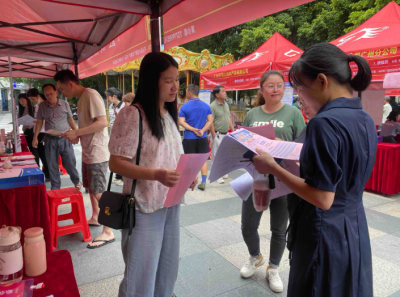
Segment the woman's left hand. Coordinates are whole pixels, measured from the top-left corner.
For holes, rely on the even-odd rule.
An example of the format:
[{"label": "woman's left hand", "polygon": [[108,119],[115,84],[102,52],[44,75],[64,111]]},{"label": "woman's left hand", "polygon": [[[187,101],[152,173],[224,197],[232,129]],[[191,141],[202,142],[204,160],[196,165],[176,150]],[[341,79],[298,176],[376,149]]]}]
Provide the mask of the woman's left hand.
[{"label": "woman's left hand", "polygon": [[190,187],[190,190],[191,188],[193,192],[195,188],[198,183],[198,176],[196,176]]},{"label": "woman's left hand", "polygon": [[269,154],[268,153],[261,150],[257,149],[257,153],[259,153],[259,155],[253,157],[253,164],[258,172],[258,173],[263,174],[268,174],[273,173],[274,170],[278,165],[273,157]]}]

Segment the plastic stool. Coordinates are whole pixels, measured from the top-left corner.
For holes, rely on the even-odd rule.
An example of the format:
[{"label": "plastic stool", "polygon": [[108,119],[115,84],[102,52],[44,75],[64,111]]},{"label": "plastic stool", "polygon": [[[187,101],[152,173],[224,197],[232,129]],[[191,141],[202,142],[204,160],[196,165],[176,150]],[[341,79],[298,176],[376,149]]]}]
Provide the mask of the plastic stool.
[{"label": "plastic stool", "polygon": [[67,173],[67,172],[63,166],[62,165],[62,160],[60,154],[59,156],[59,169],[61,173],[62,171],[62,175],[66,175]]},{"label": "plastic stool", "polygon": [[[59,171],[63,174],[61,175],[66,175],[67,173],[66,169],[62,166],[62,160],[60,154],[59,156]],[[42,166],[42,171],[44,171],[44,166]]]},{"label": "plastic stool", "polygon": [[[75,188],[63,188],[65,189],[51,190],[47,192],[49,201],[50,211],[50,215],[51,237],[53,250],[57,248],[57,241],[59,236],[65,235],[78,232],[82,232],[85,243],[92,240],[92,238],[89,230],[89,226],[86,217],[82,193]],[[58,216],[58,206],[65,204],[71,204],[72,212]],[[58,224],[59,221],[67,220],[72,219],[74,224],[61,227]]]}]

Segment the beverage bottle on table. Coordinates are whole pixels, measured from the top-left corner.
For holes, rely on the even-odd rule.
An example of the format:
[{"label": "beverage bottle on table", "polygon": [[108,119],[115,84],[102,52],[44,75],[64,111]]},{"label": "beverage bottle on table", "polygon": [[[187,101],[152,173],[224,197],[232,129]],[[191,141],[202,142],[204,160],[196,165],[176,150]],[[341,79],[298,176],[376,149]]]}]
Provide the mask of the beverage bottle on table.
[{"label": "beverage bottle on table", "polygon": [[264,211],[268,209],[270,203],[271,191],[269,185],[269,180],[268,175],[263,174],[265,175],[261,175],[253,181],[253,202],[255,209],[259,212]]},{"label": "beverage bottle on table", "polygon": [[6,150],[6,154],[12,154],[13,152],[13,148],[12,141],[11,139],[7,139]]},{"label": "beverage bottle on table", "polygon": [[20,242],[21,228],[19,227],[7,227],[4,224],[0,230],[0,284],[6,284],[21,281],[23,276],[23,264],[22,247]]}]

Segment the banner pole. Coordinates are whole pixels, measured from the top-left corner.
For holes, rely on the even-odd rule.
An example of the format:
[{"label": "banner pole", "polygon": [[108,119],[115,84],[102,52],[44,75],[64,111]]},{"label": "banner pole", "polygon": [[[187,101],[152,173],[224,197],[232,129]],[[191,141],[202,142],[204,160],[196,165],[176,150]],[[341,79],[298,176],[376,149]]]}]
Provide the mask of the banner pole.
[{"label": "banner pole", "polygon": [[13,82],[12,75],[12,69],[11,58],[9,54],[8,58],[9,70],[10,90],[11,97],[12,101],[12,114],[13,130],[13,134],[15,151],[16,153],[21,152],[21,144],[19,136],[19,128],[17,116],[16,111],[16,102],[14,96]]}]

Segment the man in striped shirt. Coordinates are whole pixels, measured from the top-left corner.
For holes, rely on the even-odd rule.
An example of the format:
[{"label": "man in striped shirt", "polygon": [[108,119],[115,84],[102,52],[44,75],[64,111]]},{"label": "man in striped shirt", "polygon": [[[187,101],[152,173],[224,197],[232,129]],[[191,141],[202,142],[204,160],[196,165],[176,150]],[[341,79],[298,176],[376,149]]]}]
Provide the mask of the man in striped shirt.
[{"label": "man in striped shirt", "polygon": [[46,134],[44,139],[45,143],[45,152],[51,183],[51,190],[61,189],[61,182],[59,170],[59,154],[61,157],[63,165],[76,188],[80,189],[82,185],[79,179],[79,174],[76,168],[76,160],[74,150],[72,145],[68,140],[61,138],[60,134],[69,130],[70,128],[76,131],[77,127],[72,117],[72,114],[69,105],[66,101],[58,99],[57,96],[56,87],[51,84],[45,84],[42,89],[47,100],[40,104],[37,114],[37,119],[32,146],[36,148],[38,147],[38,136],[41,131],[43,125],[43,121],[45,121],[45,130],[52,130],[57,131],[59,135],[55,134]]}]

